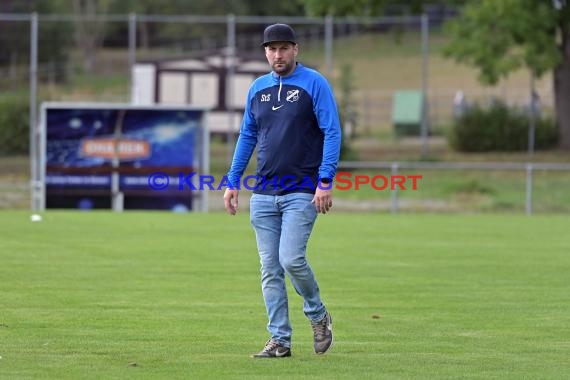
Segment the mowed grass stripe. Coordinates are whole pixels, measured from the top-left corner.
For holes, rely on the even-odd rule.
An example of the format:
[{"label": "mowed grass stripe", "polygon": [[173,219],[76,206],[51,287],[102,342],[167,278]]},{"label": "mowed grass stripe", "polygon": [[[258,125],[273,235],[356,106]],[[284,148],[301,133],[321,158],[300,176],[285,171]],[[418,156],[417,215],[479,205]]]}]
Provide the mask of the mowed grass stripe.
[{"label": "mowed grass stripe", "polygon": [[42,223],[30,223],[28,211],[1,211],[0,216],[0,357],[1,378],[271,378],[483,378],[563,378],[569,374],[570,334],[566,326],[570,325],[570,240],[567,235],[570,218],[561,215],[528,217],[513,215],[440,215],[332,214],[319,217],[309,248],[309,261],[316,272],[325,301],[334,317],[335,345],[332,352],[324,356],[313,355],[311,330],[302,312],[302,301],[289,286],[291,316],[294,330],[292,359],[272,361],[254,360],[247,355],[260,349],[267,337],[265,313],[259,286],[259,263],[248,215],[201,214],[77,212],[47,212]]}]

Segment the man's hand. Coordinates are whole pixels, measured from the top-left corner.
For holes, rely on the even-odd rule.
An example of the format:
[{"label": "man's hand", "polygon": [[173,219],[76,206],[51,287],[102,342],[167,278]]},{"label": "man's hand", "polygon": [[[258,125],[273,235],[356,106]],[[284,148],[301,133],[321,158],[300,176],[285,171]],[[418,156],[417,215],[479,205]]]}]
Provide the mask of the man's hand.
[{"label": "man's hand", "polygon": [[224,204],[225,208],[230,215],[235,215],[237,211],[238,207],[238,204],[239,190],[227,188],[225,191],[223,199],[224,199]]},{"label": "man's hand", "polygon": [[326,214],[332,207],[333,202],[332,201],[332,186],[327,185],[323,186],[329,189],[323,189],[317,185],[317,187],[312,203],[314,203],[318,213]]}]

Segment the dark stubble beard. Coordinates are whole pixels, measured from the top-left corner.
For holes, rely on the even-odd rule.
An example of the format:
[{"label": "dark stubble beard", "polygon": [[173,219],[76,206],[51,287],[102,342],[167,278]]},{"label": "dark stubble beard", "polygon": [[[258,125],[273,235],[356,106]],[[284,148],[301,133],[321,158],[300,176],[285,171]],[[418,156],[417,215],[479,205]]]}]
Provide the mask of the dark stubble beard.
[{"label": "dark stubble beard", "polygon": [[281,64],[285,64],[284,66],[280,67],[275,63],[273,65],[273,69],[275,73],[281,76],[286,75],[292,72],[296,64],[294,60],[291,62],[287,63],[281,62]]}]

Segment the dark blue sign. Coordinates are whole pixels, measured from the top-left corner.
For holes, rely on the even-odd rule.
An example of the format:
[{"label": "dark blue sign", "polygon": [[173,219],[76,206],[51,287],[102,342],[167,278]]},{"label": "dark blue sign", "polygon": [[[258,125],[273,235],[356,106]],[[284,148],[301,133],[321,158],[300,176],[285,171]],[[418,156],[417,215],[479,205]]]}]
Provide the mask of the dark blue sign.
[{"label": "dark blue sign", "polygon": [[113,184],[123,195],[125,209],[167,209],[180,211],[192,209],[192,195],[190,191],[184,193],[171,191],[158,192],[150,188],[146,179],[150,174],[158,171],[175,175],[179,172],[191,172],[196,164],[195,159],[203,114],[201,110],[126,107],[87,107],[62,105],[55,107],[45,107],[46,155],[45,183],[46,187],[46,208],[111,208]]}]

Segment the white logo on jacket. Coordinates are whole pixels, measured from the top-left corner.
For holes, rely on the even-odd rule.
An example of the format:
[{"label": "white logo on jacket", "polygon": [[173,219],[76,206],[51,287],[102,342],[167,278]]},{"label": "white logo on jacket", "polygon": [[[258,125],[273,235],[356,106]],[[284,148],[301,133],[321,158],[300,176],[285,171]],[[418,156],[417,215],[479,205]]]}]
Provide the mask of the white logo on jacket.
[{"label": "white logo on jacket", "polygon": [[291,91],[287,91],[287,93],[286,100],[289,102],[294,102],[298,100],[299,98],[299,90],[289,90]]},{"label": "white logo on jacket", "polygon": [[270,98],[271,94],[262,94],[261,97],[261,102],[269,102],[270,100]]}]

